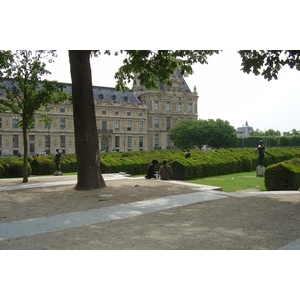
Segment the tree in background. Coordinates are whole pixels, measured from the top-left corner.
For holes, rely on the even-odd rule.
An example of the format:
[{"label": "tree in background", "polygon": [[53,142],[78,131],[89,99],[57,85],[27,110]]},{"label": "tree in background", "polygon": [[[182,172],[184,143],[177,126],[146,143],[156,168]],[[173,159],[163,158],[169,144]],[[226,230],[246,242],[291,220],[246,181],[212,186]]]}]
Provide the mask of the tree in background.
[{"label": "tree in background", "polygon": [[23,182],[28,182],[28,139],[27,134],[28,130],[32,129],[34,125],[34,115],[38,110],[46,123],[48,119],[45,107],[49,108],[53,104],[62,102],[68,100],[69,96],[63,91],[64,86],[55,81],[41,80],[43,76],[50,73],[46,68],[46,62],[52,62],[56,54],[55,51],[39,51],[19,50],[14,53],[7,51],[0,51],[0,56],[1,82],[5,79],[5,83],[0,84],[0,88],[5,91],[5,99],[0,99],[0,111],[9,111],[22,117],[18,124],[21,129],[22,127],[24,149]]},{"label": "tree in background", "polygon": [[176,123],[169,131],[169,136],[174,145],[179,148],[191,148],[195,146],[202,148],[206,144],[207,138],[207,125],[206,127],[207,120],[202,120],[191,119],[187,120],[182,120]]},{"label": "tree in background", "polygon": [[170,129],[169,134],[171,140],[177,148],[191,148],[195,146],[201,148],[205,145],[216,149],[222,148],[237,147],[238,139],[235,133],[235,128],[230,125],[228,121],[224,121],[220,119],[215,120],[211,119],[207,120],[198,120],[193,119],[189,120],[182,120],[178,122],[175,126]]},{"label": "tree in background", "polygon": [[[90,54],[98,55],[100,51],[78,50],[70,50],[69,55],[72,84],[72,91],[73,111],[75,135],[75,144],[77,163],[77,184],[75,188],[79,190],[100,188],[106,186],[100,170],[99,149],[98,137],[95,114],[94,101],[92,91],[92,87],[90,61]],[[123,62],[123,64],[116,73],[115,77],[117,81],[116,90],[126,90],[130,82],[136,83],[134,74],[138,74],[137,77],[141,85],[148,89],[157,88],[157,82],[164,82],[169,85],[171,85],[169,78],[178,67],[182,74],[193,74],[192,65],[198,62],[202,64],[207,63],[207,57],[220,52],[213,50],[159,50],[155,51],[149,50],[126,50],[122,52],[126,53],[126,57]],[[104,54],[111,54],[111,51],[105,51]],[[118,51],[113,54],[118,54]]]},{"label": "tree in background", "polygon": [[259,137],[266,136],[281,136],[281,132],[277,130],[278,131],[276,131],[272,129],[269,129],[264,132],[265,131],[252,131],[248,134],[251,136],[255,136]]},{"label": "tree in background", "polygon": [[227,121],[222,120],[218,118],[217,120],[209,119],[207,123],[207,145],[210,147],[218,149],[220,148],[224,148],[237,147],[238,142],[238,138],[236,134],[235,133],[235,128]]}]

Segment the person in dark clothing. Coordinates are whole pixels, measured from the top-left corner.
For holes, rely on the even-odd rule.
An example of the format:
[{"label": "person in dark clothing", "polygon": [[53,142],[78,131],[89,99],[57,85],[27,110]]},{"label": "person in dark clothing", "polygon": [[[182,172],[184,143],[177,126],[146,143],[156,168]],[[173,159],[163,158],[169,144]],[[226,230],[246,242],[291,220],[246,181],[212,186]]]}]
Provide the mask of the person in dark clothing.
[{"label": "person in dark clothing", "polygon": [[189,150],[190,151],[188,147],[185,155],[185,158],[189,158],[191,154],[190,154]]},{"label": "person in dark clothing", "polygon": [[145,178],[148,179],[154,178],[156,179],[155,173],[156,175],[155,168],[158,163],[159,162],[155,159],[154,158],[148,167],[147,172]]}]

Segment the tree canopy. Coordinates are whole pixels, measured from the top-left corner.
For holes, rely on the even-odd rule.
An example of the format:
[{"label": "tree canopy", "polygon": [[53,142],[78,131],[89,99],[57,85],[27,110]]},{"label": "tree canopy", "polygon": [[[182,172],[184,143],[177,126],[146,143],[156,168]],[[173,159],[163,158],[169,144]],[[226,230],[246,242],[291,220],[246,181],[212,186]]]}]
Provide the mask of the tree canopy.
[{"label": "tree canopy", "polygon": [[181,148],[190,148],[194,146],[201,148],[205,145],[209,147],[216,148],[223,148],[236,147],[238,140],[234,127],[230,125],[228,121],[224,121],[220,119],[215,120],[211,119],[207,120],[201,120],[191,119],[189,120],[182,120],[175,124],[175,126],[170,129],[169,133],[169,137],[176,147]]},{"label": "tree canopy", "polygon": [[23,131],[24,155],[23,182],[28,182],[28,148],[27,131],[33,128],[34,124],[34,115],[37,111],[41,112],[40,116],[43,117],[45,122],[49,120],[45,107],[50,108],[51,104],[63,102],[70,98],[63,90],[64,86],[60,84],[56,81],[42,80],[43,76],[50,73],[46,68],[46,61],[52,61],[56,54],[55,51],[39,51],[19,50],[14,53],[10,51],[0,51],[0,76],[0,88],[4,90],[5,94],[5,98],[0,100],[0,111],[4,111],[8,110],[15,114],[21,115],[21,119],[18,124]]},{"label": "tree canopy", "polygon": [[300,69],[300,50],[240,50],[239,53],[242,59],[242,69],[246,74],[253,73],[256,75],[261,75],[269,81],[272,79],[278,79],[278,74],[281,69],[286,65],[299,71]]}]

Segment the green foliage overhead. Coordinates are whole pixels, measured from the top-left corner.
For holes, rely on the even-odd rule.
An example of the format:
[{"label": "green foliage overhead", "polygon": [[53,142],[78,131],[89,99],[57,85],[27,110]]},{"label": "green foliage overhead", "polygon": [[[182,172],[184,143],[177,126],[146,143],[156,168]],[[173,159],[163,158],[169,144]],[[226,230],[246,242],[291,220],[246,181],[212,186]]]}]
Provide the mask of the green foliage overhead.
[{"label": "green foliage overhead", "polygon": [[278,79],[278,74],[282,67],[286,65],[299,71],[300,69],[300,50],[240,50],[239,53],[242,59],[242,70],[246,73],[253,73],[256,75],[261,75],[269,81],[272,79]]},{"label": "green foliage overhead", "polygon": [[[141,82],[139,83],[147,89],[157,89],[157,81],[161,83],[164,82],[170,86],[172,85],[169,79],[176,69],[178,68],[182,75],[188,75],[193,73],[192,66],[195,63],[207,64],[207,58],[212,55],[220,52],[216,50],[141,50],[125,50],[120,53],[126,52],[126,57],[123,62],[123,64],[115,74],[115,79],[117,80],[116,89],[119,90],[123,90],[128,89],[127,86],[132,80],[135,84],[136,82],[133,74],[138,74],[137,79]],[[105,52],[109,54],[111,52],[107,51]]]}]

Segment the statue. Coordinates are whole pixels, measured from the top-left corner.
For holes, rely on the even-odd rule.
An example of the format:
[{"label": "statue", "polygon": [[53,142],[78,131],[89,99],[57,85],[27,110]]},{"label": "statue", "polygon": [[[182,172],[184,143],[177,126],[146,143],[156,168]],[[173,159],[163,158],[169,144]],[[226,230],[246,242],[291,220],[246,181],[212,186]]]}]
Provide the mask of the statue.
[{"label": "statue", "polygon": [[185,155],[185,158],[189,158],[190,156],[189,148],[188,147]]},{"label": "statue", "polygon": [[263,166],[264,154],[265,150],[265,146],[263,144],[263,140],[260,140],[259,143],[258,148],[257,146],[258,150],[257,148],[258,152],[258,160],[259,166]]},{"label": "statue", "polygon": [[263,144],[263,140],[260,140],[257,148],[258,154],[258,161],[259,165],[256,169],[256,176],[259,177],[263,177],[264,175],[265,167],[263,166],[264,154],[265,150],[265,146]]},{"label": "statue", "polygon": [[56,149],[56,153],[54,159],[54,160],[56,167],[56,173],[55,171],[54,175],[62,175],[62,173],[60,169],[60,165],[61,155],[62,155],[60,151],[58,150],[60,149]]}]

